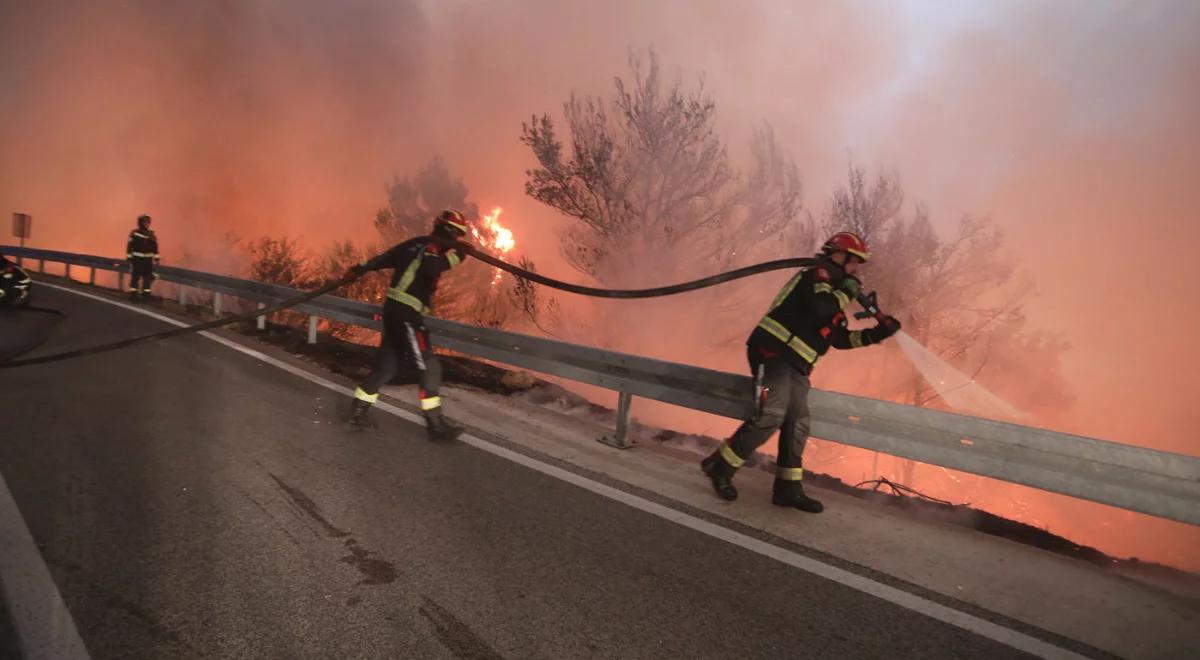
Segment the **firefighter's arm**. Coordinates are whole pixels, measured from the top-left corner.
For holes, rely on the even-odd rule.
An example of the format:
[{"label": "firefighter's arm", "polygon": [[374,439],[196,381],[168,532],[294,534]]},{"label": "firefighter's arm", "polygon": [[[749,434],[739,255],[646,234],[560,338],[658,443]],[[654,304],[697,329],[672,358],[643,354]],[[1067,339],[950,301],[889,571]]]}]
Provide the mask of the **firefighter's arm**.
[{"label": "firefighter's arm", "polygon": [[877,344],[890,337],[900,330],[902,324],[892,316],[884,316],[878,324],[874,327],[861,330],[850,330],[843,326],[835,326],[831,335],[831,345],[835,348],[844,350],[863,347]]},{"label": "firefighter's arm", "polygon": [[859,281],[851,276],[846,276],[839,282],[835,283],[829,271],[819,267],[814,269],[814,279],[810,307],[810,312],[817,322],[822,326],[830,324],[836,315],[843,311],[853,298],[852,287]]},{"label": "firefighter's arm", "polygon": [[408,242],[404,242],[396,245],[384,252],[379,254],[368,260],[352,267],[351,270],[360,275],[366,272],[394,266],[401,254],[408,246]]},{"label": "firefighter's arm", "polygon": [[835,326],[832,330],[830,338],[831,344],[835,349],[845,350],[867,346],[876,343],[870,335],[864,335],[864,330],[850,330],[844,326]]},{"label": "firefighter's arm", "polygon": [[150,246],[150,251],[156,263],[159,261],[159,252],[156,234],[151,233]]},{"label": "firefighter's arm", "polygon": [[452,269],[461,264],[465,257],[465,254],[460,250],[456,248],[449,248],[444,251],[444,257],[447,265],[446,270]]},{"label": "firefighter's arm", "polygon": [[127,244],[127,259],[133,259],[134,243],[134,235],[132,231],[128,237]]}]

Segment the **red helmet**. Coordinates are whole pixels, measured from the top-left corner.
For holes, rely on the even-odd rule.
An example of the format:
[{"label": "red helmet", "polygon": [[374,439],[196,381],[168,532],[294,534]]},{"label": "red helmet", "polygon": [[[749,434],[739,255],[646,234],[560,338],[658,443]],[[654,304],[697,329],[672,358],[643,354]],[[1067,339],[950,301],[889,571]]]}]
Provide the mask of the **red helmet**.
[{"label": "red helmet", "polygon": [[865,263],[869,257],[869,251],[866,242],[856,234],[849,232],[839,232],[830,238],[822,247],[822,251],[827,254],[840,251],[846,252],[859,258]]},{"label": "red helmet", "polygon": [[446,235],[454,238],[465,236],[468,232],[469,228],[466,220],[462,213],[456,210],[448,209],[441,212],[434,220],[434,228],[435,232],[440,230]]}]

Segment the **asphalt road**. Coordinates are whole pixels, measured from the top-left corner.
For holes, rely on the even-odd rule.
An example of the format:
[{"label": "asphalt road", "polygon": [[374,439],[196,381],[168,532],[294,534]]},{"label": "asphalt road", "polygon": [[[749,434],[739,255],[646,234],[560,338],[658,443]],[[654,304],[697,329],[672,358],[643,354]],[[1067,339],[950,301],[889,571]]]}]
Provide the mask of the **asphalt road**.
[{"label": "asphalt road", "polygon": [[[1006,646],[653,516],[464,444],[430,444],[419,426],[382,415],[376,433],[348,434],[335,422],[348,402],[316,385],[200,337],[187,337],[69,361],[0,372],[0,471],[93,658],[230,657],[263,658],[370,657],[385,658],[1013,658],[1020,653]],[[74,295],[42,288],[38,304],[67,312],[39,353],[75,348],[161,329],[160,322]]]}]

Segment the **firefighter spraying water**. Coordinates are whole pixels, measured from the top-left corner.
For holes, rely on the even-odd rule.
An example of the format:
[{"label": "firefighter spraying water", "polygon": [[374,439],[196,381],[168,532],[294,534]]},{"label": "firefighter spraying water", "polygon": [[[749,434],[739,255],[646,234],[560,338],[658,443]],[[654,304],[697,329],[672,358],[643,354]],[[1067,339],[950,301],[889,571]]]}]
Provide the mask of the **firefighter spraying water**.
[{"label": "firefighter spraying water", "polygon": [[[736,500],[738,493],[732,482],[735,473],[776,430],[780,430],[772,503],[812,513],[823,512],[823,503],[806,495],[802,483],[802,455],[810,430],[809,396],[810,376],[818,359],[832,346],[839,349],[858,348],[880,343],[900,330],[900,321],[879,311],[874,294],[863,294],[860,280],[854,274],[860,264],[870,257],[866,243],[854,233],[840,232],[826,241],[813,266],[804,268],[784,286],[747,340],[747,355],[754,382],[755,411],[719,449],[701,462],[702,471],[708,476],[716,493],[725,500]],[[845,307],[856,298],[864,307],[862,314],[876,318],[877,326],[863,330],[848,330]]]}]

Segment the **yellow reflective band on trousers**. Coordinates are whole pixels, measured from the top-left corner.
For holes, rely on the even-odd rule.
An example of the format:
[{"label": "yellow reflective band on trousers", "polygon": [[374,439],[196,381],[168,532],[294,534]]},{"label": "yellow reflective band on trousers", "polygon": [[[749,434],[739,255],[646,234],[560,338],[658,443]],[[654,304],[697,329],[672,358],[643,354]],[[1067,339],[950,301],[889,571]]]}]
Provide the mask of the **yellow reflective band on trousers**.
[{"label": "yellow reflective band on trousers", "polygon": [[854,330],[849,332],[849,340],[852,347],[856,348],[860,348],[865,346],[862,339],[862,332],[858,330]]},{"label": "yellow reflective band on trousers", "polygon": [[744,466],[745,460],[738,456],[730,446],[726,443],[722,443],[720,447],[720,453],[725,462],[735,469]]},{"label": "yellow reflective band on trousers", "polygon": [[783,481],[798,481],[802,480],[803,474],[803,468],[798,468],[777,467],[776,472],[776,479]]},{"label": "yellow reflective band on trousers", "polygon": [[815,363],[818,358],[816,350],[811,347],[788,331],[783,325],[773,319],[769,316],[764,316],[758,326],[774,336],[786,344],[809,363]]},{"label": "yellow reflective band on trousers", "polygon": [[423,254],[423,250],[410,264],[403,274],[397,285],[388,289],[387,294],[388,298],[404,304],[423,314],[427,311],[426,307],[418,298],[406,292],[415,279]]},{"label": "yellow reflective band on trousers", "polygon": [[420,402],[421,410],[426,411],[438,408],[442,405],[440,396],[421,399]]},{"label": "yellow reflective band on trousers", "polygon": [[452,251],[447,251],[447,259],[452,269],[461,263],[461,259],[456,252]]},{"label": "yellow reflective band on trousers", "polygon": [[130,252],[132,253],[128,253],[133,257],[150,258],[158,258],[158,255],[154,253]]},{"label": "yellow reflective band on trousers", "polygon": [[364,401],[373,404],[378,400],[380,394],[369,394],[359,387],[358,389],[357,387],[354,395],[356,399]]}]

